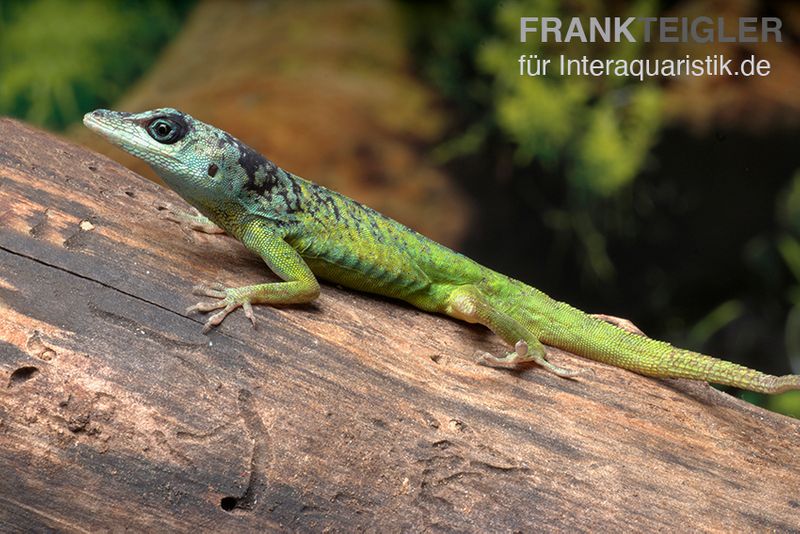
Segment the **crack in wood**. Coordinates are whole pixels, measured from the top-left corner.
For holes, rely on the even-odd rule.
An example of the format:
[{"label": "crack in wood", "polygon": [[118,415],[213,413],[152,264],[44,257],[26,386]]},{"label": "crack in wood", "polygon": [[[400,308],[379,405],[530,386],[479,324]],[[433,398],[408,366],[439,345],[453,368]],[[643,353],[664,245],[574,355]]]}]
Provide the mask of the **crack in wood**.
[{"label": "crack in wood", "polygon": [[160,309],[181,317],[186,318],[201,325],[202,323],[175,311],[131,293],[129,293],[117,287],[96,279],[76,272],[58,265],[52,264],[33,256],[12,250],[4,246],[0,245],[0,251],[6,252],[15,256],[21,257],[47,267],[52,268],[65,273],[76,277],[85,280],[101,285],[101,286],[142,302],[156,307]]},{"label": "crack in wood", "polygon": [[[70,531],[91,534],[92,531],[84,528],[78,523],[69,521],[63,517],[47,513],[39,507],[29,505],[22,502],[0,494],[0,500],[4,501],[29,513],[47,519],[51,525],[59,525]],[[23,531],[27,529],[19,529]]]},{"label": "crack in wood", "polygon": [[[0,251],[35,262],[40,265],[58,270],[59,271],[96,284],[146,304],[151,305],[159,309],[195,323],[202,326],[204,321],[196,319],[147,299],[141,297],[135,294],[127,292],[119,288],[94,278],[79,273],[55,264],[49,263],[33,256],[10,249],[6,246],[0,245]],[[241,343],[246,343],[248,342],[236,336],[226,333],[219,329],[215,329],[214,334]]]},{"label": "crack in wood", "polygon": [[213,428],[207,432],[197,433],[181,430],[175,433],[176,438],[187,441],[199,443],[206,442],[209,440],[218,436],[231,425],[230,420]]},{"label": "crack in wood", "polygon": [[253,511],[265,493],[268,483],[266,474],[269,461],[270,437],[256,409],[252,394],[249,390],[241,389],[238,396],[239,411],[253,442],[250,466],[250,474],[247,486],[240,497],[226,497],[222,499],[220,505],[226,511],[240,510],[248,512]]}]

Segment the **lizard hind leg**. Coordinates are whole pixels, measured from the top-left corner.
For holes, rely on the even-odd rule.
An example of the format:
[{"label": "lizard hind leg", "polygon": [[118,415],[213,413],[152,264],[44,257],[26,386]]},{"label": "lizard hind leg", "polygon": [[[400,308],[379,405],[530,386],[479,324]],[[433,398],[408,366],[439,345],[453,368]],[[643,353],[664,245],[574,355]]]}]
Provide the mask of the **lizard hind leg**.
[{"label": "lizard hind leg", "polygon": [[496,356],[486,352],[478,352],[477,363],[493,367],[517,368],[522,363],[533,362],[550,372],[561,377],[573,377],[579,375],[582,371],[563,368],[548,361],[545,357],[545,349],[534,334],[526,330],[519,322],[509,315],[495,308],[486,298],[478,288],[472,285],[457,287],[449,296],[445,313],[467,322],[483,324],[508,343],[514,345],[514,350],[503,356]]}]

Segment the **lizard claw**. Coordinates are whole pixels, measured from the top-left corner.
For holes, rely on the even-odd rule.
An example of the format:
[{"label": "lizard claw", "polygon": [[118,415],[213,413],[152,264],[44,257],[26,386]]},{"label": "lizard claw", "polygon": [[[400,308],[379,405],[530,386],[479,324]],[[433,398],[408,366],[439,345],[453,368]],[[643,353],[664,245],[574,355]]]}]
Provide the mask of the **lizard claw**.
[{"label": "lizard claw", "polygon": [[245,301],[242,305],[245,315],[249,319],[255,329],[256,323],[251,303],[249,301]]}]

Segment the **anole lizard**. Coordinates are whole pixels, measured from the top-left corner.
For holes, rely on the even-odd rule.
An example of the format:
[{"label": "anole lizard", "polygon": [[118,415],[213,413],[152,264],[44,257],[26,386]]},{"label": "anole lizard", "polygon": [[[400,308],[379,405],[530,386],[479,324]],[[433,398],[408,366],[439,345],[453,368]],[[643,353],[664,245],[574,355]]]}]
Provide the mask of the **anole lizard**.
[{"label": "anole lizard", "polygon": [[164,108],[134,114],[99,109],[84,116],[84,125],[150,165],[168,185],[203,215],[183,217],[196,229],[208,232],[227,232],[260,257],[284,281],[231,288],[218,284],[196,287],[193,293],[218,299],[193,305],[186,312],[219,310],[205,322],[204,332],[221,323],[228,314],[240,306],[255,326],[252,303],[304,303],[316,299],[320,291],[317,276],[347,287],[401,299],[421,309],[485,325],[515,349],[502,356],[481,353],[479,362],[494,366],[516,366],[524,362],[534,362],[559,376],[572,377],[579,372],[562,368],[546,360],[542,343],[651,377],[677,377],[708,381],[766,393],[800,390],[800,375],[771,376],[733,363],[682,349],[628,330],[617,320],[586,314],[523,283],[489,269],[456,252],[351,199],[285,171],[231,135],[172,108]]}]

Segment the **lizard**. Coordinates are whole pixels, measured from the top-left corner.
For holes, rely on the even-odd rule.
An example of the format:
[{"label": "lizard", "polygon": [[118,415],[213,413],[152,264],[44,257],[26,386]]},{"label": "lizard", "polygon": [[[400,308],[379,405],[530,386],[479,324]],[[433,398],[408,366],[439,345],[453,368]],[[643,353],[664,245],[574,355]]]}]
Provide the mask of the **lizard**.
[{"label": "lizard", "polygon": [[576,377],[583,371],[561,367],[547,360],[544,344],[647,376],[659,378],[689,378],[771,394],[800,389],[800,375],[773,376],[727,361],[677,347],[641,334],[629,322],[611,317],[589,315],[524,283],[494,271],[453,250],[352,199],[286,171],[232,135],[171,107],[135,113],[99,109],[84,115],[83,123],[91,130],[150,165],[166,184],[200,213],[174,216],[198,231],[229,234],[262,259],[281,281],[230,288],[218,283],[193,287],[193,294],[216,300],[202,301],[188,308],[185,313],[215,311],[205,322],[203,332],[208,332],[239,307],[255,327],[253,304],[294,304],[311,302],[321,294],[318,277],[349,288],[400,299],[423,310],[486,326],[513,348],[501,356],[480,351],[477,362],[485,365],[516,368],[530,361],[561,377]]}]

